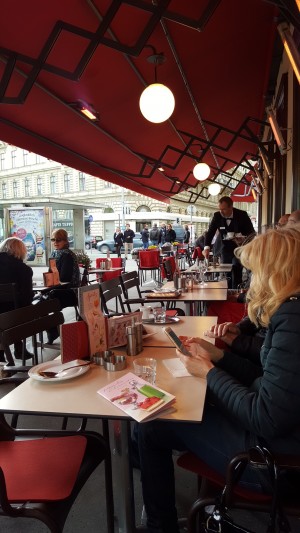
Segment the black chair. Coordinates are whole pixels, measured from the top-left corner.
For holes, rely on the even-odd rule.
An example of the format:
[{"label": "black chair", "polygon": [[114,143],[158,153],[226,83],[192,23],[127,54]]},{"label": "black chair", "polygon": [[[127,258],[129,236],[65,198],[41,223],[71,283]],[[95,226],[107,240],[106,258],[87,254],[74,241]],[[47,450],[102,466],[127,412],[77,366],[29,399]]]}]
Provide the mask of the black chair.
[{"label": "black chair", "polygon": [[0,314],[0,339],[7,359],[12,366],[14,366],[14,361],[10,349],[10,345],[15,342],[22,341],[28,336],[32,336],[34,353],[34,363],[38,364],[37,342],[36,335],[52,327],[56,327],[64,322],[64,317],[60,310],[60,304],[58,300],[46,300],[36,304],[20,308]]},{"label": "black chair", "polygon": [[[109,280],[99,284],[101,303],[102,309],[106,316],[112,316],[120,314],[118,311],[119,307],[123,315],[126,311],[122,299],[122,295],[123,291],[122,290],[120,278],[113,278]],[[107,307],[107,303],[112,300],[116,300],[115,301],[116,310],[111,310]]]},{"label": "black chair", "polygon": [[[0,313],[5,312],[10,309],[17,309],[19,304],[18,298],[17,287],[16,283],[9,283],[5,284],[0,284]],[[14,361],[10,353],[8,361],[9,364],[14,365]],[[0,345],[1,350],[2,349]],[[24,348],[25,351],[25,345]],[[24,365],[24,360],[23,363]]]},{"label": "black chair", "polygon": [[3,415],[0,414],[0,515],[15,518],[35,518],[46,524],[52,533],[61,533],[70,510],[80,491],[92,473],[100,463],[104,461],[105,467],[105,483],[107,522],[107,533],[114,533],[114,516],[110,450],[108,442],[104,437],[95,432],[81,432],[38,430],[16,430],[7,424]]},{"label": "black chair", "polygon": [[[236,483],[238,473],[248,465],[260,471],[266,466],[261,463],[261,457],[257,456],[254,448],[246,452],[238,454],[229,462],[225,478],[192,453],[188,452],[179,457],[177,465],[198,475],[198,499],[193,503],[188,516],[188,533],[198,533],[198,524],[205,520],[205,507],[214,505],[225,485],[225,506],[231,509],[241,509],[258,512],[270,513],[273,495],[271,485],[270,492],[256,492]],[[283,476],[279,478],[279,499],[282,509],[287,516],[295,516],[300,517],[300,494],[299,490],[300,476],[300,456],[287,456],[274,454],[278,472],[282,472]],[[288,490],[286,482],[290,475],[293,483],[296,483],[296,488]],[[284,480],[284,488],[280,491],[280,484]]]}]

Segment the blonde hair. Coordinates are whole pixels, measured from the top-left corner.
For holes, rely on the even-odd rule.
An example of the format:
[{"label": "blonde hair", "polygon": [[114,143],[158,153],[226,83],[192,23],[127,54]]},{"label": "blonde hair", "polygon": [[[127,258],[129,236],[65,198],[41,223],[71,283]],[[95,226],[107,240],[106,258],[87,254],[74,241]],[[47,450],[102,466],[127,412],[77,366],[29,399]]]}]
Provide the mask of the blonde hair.
[{"label": "blonde hair", "polygon": [[52,232],[52,237],[60,239],[67,242],[69,245],[68,239],[68,235],[67,231],[61,228],[57,229]]},{"label": "blonde hair", "polygon": [[272,229],[263,234],[256,237],[249,243],[235,250],[235,255],[240,259],[242,264],[252,272],[250,287],[247,294],[248,308],[248,314],[251,321],[258,325],[267,326],[271,318],[283,302],[291,296],[300,292],[300,270],[299,266],[300,248],[300,231],[294,228],[286,227],[278,230]]},{"label": "blonde hair", "polygon": [[0,244],[0,253],[3,252],[13,256],[18,259],[24,260],[26,258],[27,254],[27,249],[23,241],[20,239],[16,237],[10,237],[6,239]]}]

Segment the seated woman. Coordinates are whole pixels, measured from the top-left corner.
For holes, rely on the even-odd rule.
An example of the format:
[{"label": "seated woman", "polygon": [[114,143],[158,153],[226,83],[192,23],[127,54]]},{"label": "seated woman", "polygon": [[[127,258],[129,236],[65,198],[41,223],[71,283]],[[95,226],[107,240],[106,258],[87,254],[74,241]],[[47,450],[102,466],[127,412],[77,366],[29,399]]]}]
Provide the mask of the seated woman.
[{"label": "seated woman", "polygon": [[[53,243],[54,249],[50,257],[55,259],[61,282],[70,282],[69,288],[75,288],[80,286],[80,275],[78,263],[76,255],[73,251],[69,249],[68,235],[66,230],[62,229],[57,229],[52,232],[51,242]],[[74,292],[63,287],[52,290],[50,294],[50,298],[56,298],[60,300],[61,310],[65,307],[72,306],[76,301],[76,296]],[[48,344],[52,344],[59,335],[58,328],[54,328],[47,331],[48,337]]]},{"label": "seated woman", "polygon": [[[27,250],[23,241],[15,237],[9,237],[0,244],[0,284],[12,283],[16,283],[18,300],[18,307],[22,307],[30,305],[33,299],[32,280],[33,272],[31,268],[24,263],[27,255]],[[14,355],[16,359],[22,359],[22,350],[23,348],[22,341],[14,344]],[[0,313],[6,312],[14,309],[13,304],[3,303],[0,306]],[[25,348],[25,358],[30,359],[34,355]],[[0,361],[5,362],[4,351],[0,349]]]},{"label": "seated woman", "polygon": [[[300,232],[293,228],[285,228],[281,231],[271,230],[257,237],[250,243],[235,251],[244,266],[252,271],[252,279],[247,295],[249,317],[256,326],[267,327],[267,333],[260,353],[261,367],[244,358],[217,348],[204,340],[194,337],[185,341],[192,356],[185,356],[177,351],[178,355],[190,373],[207,380],[207,396],[202,422],[198,424],[156,421],[138,425],[138,431],[142,486],[149,530],[153,532],[178,533],[172,454],[172,450],[189,450],[223,475],[231,457],[258,444],[265,444],[271,451],[287,454],[298,454],[300,439],[300,359],[299,355],[300,335],[299,323],[300,313],[300,272],[299,268]],[[248,468],[241,479],[250,489],[262,490],[256,472]],[[240,364],[233,364],[234,357]]]}]

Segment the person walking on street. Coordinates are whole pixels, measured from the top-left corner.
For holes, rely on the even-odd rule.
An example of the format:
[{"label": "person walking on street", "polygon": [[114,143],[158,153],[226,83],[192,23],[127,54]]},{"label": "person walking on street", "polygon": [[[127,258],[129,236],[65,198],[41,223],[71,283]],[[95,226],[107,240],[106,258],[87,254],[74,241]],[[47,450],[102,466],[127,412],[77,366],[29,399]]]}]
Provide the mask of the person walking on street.
[{"label": "person walking on street", "polygon": [[185,225],[184,229],[185,229],[183,240],[184,245],[185,244],[189,244],[190,238],[190,233],[188,225]]},{"label": "person walking on street", "polygon": [[132,253],[131,252],[133,248],[133,239],[135,236],[134,230],[130,229],[130,224],[126,223],[126,228],[124,232],[124,236],[125,256],[126,260],[128,257],[128,252]]},{"label": "person walking on street", "polygon": [[230,288],[236,289],[242,282],[242,266],[238,258],[234,254],[234,249],[241,245],[245,237],[256,233],[247,212],[233,207],[233,202],[230,197],[224,196],[219,201],[219,211],[215,212],[209,226],[205,240],[205,246],[203,252],[204,256],[208,259],[211,245],[217,230],[219,231],[221,242],[221,263],[232,263],[232,279]]},{"label": "person walking on street", "polygon": [[162,246],[166,241],[166,224],[164,223],[162,223],[159,235],[159,244]]},{"label": "person walking on street", "polygon": [[117,227],[115,232],[114,235],[114,239],[116,252],[118,257],[121,257],[121,247],[123,246],[123,242],[124,236],[119,227]]},{"label": "person walking on street", "polygon": [[156,223],[154,223],[152,228],[150,231],[150,240],[152,245],[158,245],[159,241],[160,232]]},{"label": "person walking on street", "polygon": [[144,227],[142,231],[141,232],[141,237],[144,249],[148,249],[149,243],[149,232],[148,225],[144,225]]}]

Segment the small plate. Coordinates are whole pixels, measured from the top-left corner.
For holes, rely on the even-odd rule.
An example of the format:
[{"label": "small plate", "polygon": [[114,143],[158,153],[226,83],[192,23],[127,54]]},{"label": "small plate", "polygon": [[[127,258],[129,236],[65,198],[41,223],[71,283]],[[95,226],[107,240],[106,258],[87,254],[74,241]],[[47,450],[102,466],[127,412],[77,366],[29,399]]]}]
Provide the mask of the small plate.
[{"label": "small plate", "polygon": [[163,322],[154,322],[154,317],[152,318],[146,319],[142,319],[142,322],[146,324],[150,324],[161,325],[165,324],[176,323],[180,321],[180,318],[178,317],[166,317],[166,320]]},{"label": "small plate", "polygon": [[[64,372],[59,376],[54,378],[50,378],[44,377],[39,374],[39,371],[57,371],[63,367],[56,361],[49,361],[44,363],[39,364],[31,368],[28,372],[29,377],[39,381],[55,382],[67,380],[72,379],[86,373],[90,369],[90,365],[82,366],[78,366],[78,368],[74,368],[70,369],[66,368]],[[78,364],[86,362],[82,360],[77,360]],[[72,361],[69,362],[70,366],[71,366]]]}]

